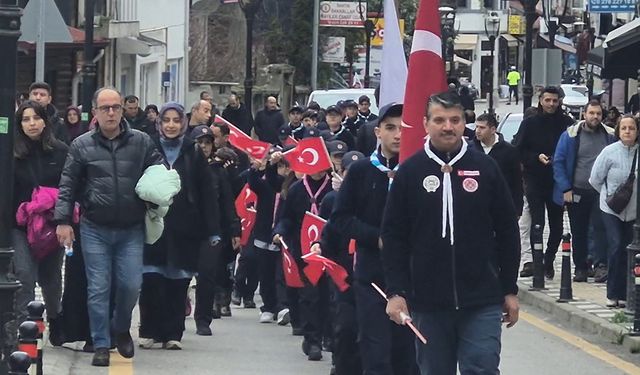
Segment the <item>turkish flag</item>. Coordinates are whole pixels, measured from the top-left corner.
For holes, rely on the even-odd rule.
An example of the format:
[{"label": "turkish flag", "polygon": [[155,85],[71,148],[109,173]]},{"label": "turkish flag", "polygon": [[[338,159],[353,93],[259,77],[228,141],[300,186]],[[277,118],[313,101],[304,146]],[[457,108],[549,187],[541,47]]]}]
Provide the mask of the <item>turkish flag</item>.
[{"label": "turkish flag", "polygon": [[310,251],[311,245],[315,242],[320,241],[320,237],[324,226],[326,224],[326,220],[322,218],[307,211],[303,219],[301,228],[300,237],[300,241],[301,251],[302,255],[307,255]]},{"label": "turkish flag", "polygon": [[305,286],[300,276],[299,270],[295,260],[290,253],[286,244],[283,240],[282,243],[282,266],[286,285],[290,287],[297,288],[301,288]]},{"label": "turkish flag", "polygon": [[254,208],[249,208],[240,216],[241,224],[241,240],[240,242],[241,246],[246,246],[248,243],[254,226],[256,221],[257,212]]},{"label": "turkish flag", "polygon": [[315,265],[321,266],[334,282],[340,291],[343,292],[349,288],[349,285],[346,281],[348,275],[347,271],[341,266],[335,262],[323,256],[316,253],[310,253],[302,257],[305,262],[310,266]]},{"label": "turkish flag", "polygon": [[440,18],[438,10],[439,0],[420,0],[416,21],[411,52],[409,60],[407,84],[405,89],[403,115],[402,119],[404,128],[401,137],[400,162],[404,161],[423,147],[426,134],[423,124],[423,119],[425,115],[425,107],[429,97],[433,94],[447,90],[446,77],[442,55],[442,47]]},{"label": "turkish flag", "polygon": [[292,136],[288,136],[283,143],[284,147],[285,146],[293,145],[294,146],[298,144],[298,141],[294,138]]},{"label": "turkish flag", "polygon": [[303,270],[304,274],[312,285],[316,286],[318,283],[324,272],[324,266],[320,263],[308,263]]},{"label": "turkish flag", "polygon": [[262,160],[268,153],[271,146],[269,143],[255,140],[238,128],[217,114],[214,119],[214,123],[222,123],[227,125],[230,129],[229,142],[234,146],[247,154],[254,159]]},{"label": "turkish flag", "polygon": [[315,174],[332,168],[332,163],[324,142],[322,138],[318,137],[310,137],[299,141],[295,148],[284,153],[284,158],[289,162],[291,170],[305,174]]},{"label": "turkish flag", "polygon": [[258,198],[256,193],[252,191],[247,183],[245,184],[235,200],[235,206],[237,214],[241,217],[243,217],[243,213],[247,212],[247,208],[252,207],[257,208],[257,202]]}]

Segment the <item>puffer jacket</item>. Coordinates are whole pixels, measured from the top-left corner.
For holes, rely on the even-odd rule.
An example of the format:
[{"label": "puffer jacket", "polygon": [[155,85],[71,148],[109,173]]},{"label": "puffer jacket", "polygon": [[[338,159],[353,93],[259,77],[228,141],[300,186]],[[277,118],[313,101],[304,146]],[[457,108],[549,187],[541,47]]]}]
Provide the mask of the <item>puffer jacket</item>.
[{"label": "puffer jacket", "polygon": [[629,175],[632,167],[636,169],[636,178],[637,176],[637,164],[632,166],[634,155],[638,149],[637,144],[630,147],[625,145],[620,141],[618,141],[604,148],[597,158],[592,168],[589,182],[596,190],[600,192],[599,207],[604,212],[616,216],[622,221],[627,222],[635,220],[636,216],[636,206],[637,184],[633,184],[633,193],[628,205],[620,214],[617,214],[609,208],[606,202],[607,198],[614,194],[619,186],[627,181]]},{"label": "puffer jacket", "polygon": [[61,177],[59,197],[56,206],[54,220],[60,224],[70,224],[74,202],[79,201],[85,218],[96,224],[111,227],[121,228],[144,223],[146,208],[144,203],[135,192],[136,185],[146,169],[152,165],[161,164],[164,160],[155,145],[147,134],[130,128],[124,119],[120,122],[121,132],[116,138],[109,140],[101,134],[99,127],[75,139],[70,148]]}]

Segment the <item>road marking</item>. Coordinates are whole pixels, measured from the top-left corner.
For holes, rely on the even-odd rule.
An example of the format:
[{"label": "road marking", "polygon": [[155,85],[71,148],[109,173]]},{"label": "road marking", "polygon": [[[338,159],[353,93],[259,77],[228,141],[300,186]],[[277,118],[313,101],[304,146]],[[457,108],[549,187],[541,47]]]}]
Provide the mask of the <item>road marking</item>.
[{"label": "road marking", "polygon": [[111,354],[109,371],[109,375],[133,375],[133,363],[132,359],[126,359],[116,352],[112,352]]},{"label": "road marking", "polygon": [[629,374],[640,374],[640,368],[629,362],[623,360],[609,353],[598,346],[590,343],[583,339],[567,332],[528,313],[520,311],[519,315],[521,319],[534,326],[565,341],[570,344],[600,360],[609,364]]}]

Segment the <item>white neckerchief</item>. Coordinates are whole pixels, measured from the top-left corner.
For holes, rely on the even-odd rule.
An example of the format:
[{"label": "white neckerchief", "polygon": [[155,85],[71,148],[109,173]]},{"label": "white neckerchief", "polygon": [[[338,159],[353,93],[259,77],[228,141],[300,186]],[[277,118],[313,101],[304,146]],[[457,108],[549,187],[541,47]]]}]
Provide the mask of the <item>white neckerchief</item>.
[{"label": "white neckerchief", "polygon": [[467,150],[467,143],[462,140],[462,146],[458,154],[448,163],[446,163],[437,156],[430,148],[430,138],[428,135],[424,147],[427,156],[441,166],[441,170],[443,173],[442,196],[442,238],[446,237],[447,220],[449,225],[450,244],[454,245],[454,224],[453,201],[453,197],[451,179],[452,166],[463,157]]}]

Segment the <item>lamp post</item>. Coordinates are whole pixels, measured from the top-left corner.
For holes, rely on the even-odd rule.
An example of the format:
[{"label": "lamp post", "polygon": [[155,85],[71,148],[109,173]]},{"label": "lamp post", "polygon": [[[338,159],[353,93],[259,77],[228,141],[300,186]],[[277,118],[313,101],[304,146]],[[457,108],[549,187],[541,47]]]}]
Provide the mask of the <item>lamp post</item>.
[{"label": "lamp post", "polygon": [[485,32],[489,40],[491,47],[490,53],[491,59],[490,89],[489,102],[489,113],[493,115],[495,113],[494,106],[494,78],[495,64],[494,60],[495,44],[496,39],[500,32],[500,18],[497,12],[491,11],[485,18]]},{"label": "lamp post", "polygon": [[82,86],[83,90],[82,103],[82,112],[87,114],[87,120],[91,118],[92,99],[95,89],[96,65],[93,60],[94,58],[94,49],[93,40],[94,24],[93,20],[94,18],[95,0],[85,0],[84,16],[85,20],[85,32],[84,53],[82,71]]},{"label": "lamp post", "polygon": [[535,0],[520,0],[523,5],[525,11],[526,27],[524,71],[523,98],[523,114],[527,108],[531,107],[533,94],[532,77],[532,60],[533,38],[533,26],[537,17],[535,8],[537,1]]},{"label": "lamp post", "polygon": [[11,230],[13,226],[14,216],[12,199],[13,181],[13,147],[16,80],[17,54],[17,42],[21,34],[20,29],[21,10],[18,6],[17,0],[0,0],[0,53],[5,57],[0,65],[0,178],[3,182],[0,186],[0,375],[8,374],[8,359],[16,344],[17,327],[15,326],[14,297],[16,290],[20,288],[20,283],[8,273],[14,251],[12,250]]},{"label": "lamp post", "polygon": [[453,69],[454,43],[455,37],[455,23],[456,9],[449,6],[442,6],[438,8],[441,17],[440,21],[441,21],[443,59],[445,63],[445,68],[447,72],[447,76],[451,77]]},{"label": "lamp post", "polygon": [[252,58],[253,36],[253,25],[256,14],[261,4],[262,0],[239,0],[239,4],[245,15],[246,23],[246,49],[245,72],[244,88],[245,100],[245,104],[251,113],[253,113],[253,96],[252,92],[254,80],[253,77]]}]

